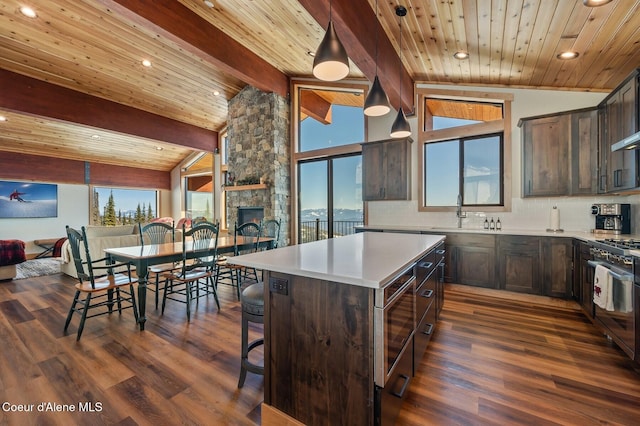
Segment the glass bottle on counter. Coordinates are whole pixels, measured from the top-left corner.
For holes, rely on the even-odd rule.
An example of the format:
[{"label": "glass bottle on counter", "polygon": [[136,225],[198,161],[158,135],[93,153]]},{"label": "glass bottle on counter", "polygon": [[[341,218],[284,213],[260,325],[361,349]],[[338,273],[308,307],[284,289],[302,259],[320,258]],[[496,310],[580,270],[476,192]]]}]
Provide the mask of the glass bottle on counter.
[{"label": "glass bottle on counter", "polygon": [[484,225],[484,229],[487,230],[489,229],[489,222],[487,218],[485,217]]},{"label": "glass bottle on counter", "polygon": [[489,224],[489,229],[491,230],[495,230],[495,223],[493,217],[492,217]]},{"label": "glass bottle on counter", "polygon": [[501,230],[501,225],[502,227],[501,222],[499,216],[496,222],[496,230]]}]

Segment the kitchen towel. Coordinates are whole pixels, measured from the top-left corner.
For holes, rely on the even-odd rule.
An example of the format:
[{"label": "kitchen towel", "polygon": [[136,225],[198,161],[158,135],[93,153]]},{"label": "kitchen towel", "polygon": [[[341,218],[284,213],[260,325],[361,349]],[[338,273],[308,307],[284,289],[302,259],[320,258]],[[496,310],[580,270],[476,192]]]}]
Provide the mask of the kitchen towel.
[{"label": "kitchen towel", "polygon": [[612,286],[612,278],[609,272],[609,269],[601,265],[597,265],[595,269],[593,286],[594,284],[593,300],[596,305],[603,309],[613,310]]}]

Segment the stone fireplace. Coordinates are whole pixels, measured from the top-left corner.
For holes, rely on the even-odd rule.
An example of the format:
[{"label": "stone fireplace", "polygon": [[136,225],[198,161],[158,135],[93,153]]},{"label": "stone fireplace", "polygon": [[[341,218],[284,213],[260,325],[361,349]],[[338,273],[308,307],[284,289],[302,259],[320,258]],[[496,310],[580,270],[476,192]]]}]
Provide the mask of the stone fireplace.
[{"label": "stone fireplace", "polygon": [[[233,176],[236,185],[232,190],[226,191],[227,228],[232,229],[239,220],[239,207],[262,207],[264,219],[277,218],[281,220],[280,236],[283,244],[289,244],[290,202],[290,171],[289,104],[288,100],[274,93],[266,93],[248,85],[229,102],[228,115],[228,173]],[[258,185],[246,185],[248,189],[243,189],[241,183],[256,179],[262,183]]]},{"label": "stone fireplace", "polygon": [[249,222],[260,223],[264,216],[264,207],[238,207],[237,209],[238,225]]}]

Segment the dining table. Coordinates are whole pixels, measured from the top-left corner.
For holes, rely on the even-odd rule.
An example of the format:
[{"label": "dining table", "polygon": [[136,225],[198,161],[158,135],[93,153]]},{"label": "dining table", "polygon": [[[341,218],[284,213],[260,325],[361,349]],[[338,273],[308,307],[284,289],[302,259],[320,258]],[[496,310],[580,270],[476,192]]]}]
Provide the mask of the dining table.
[{"label": "dining table", "polygon": [[[140,330],[144,330],[146,319],[146,302],[148,267],[153,265],[181,261],[183,254],[183,244],[187,245],[185,250],[187,258],[192,258],[202,256],[202,250],[192,250],[192,241],[188,240],[184,242],[178,242],[158,244],[148,244],[115,248],[108,248],[103,250],[111,263],[122,262],[131,264],[135,267],[138,280],[138,309],[139,317],[138,321]],[[236,250],[240,251],[253,248],[256,244],[256,237],[248,236],[218,236],[217,245],[212,241],[209,251],[217,255],[232,253]],[[261,248],[271,248],[275,238],[267,237],[260,237],[257,244]]]}]

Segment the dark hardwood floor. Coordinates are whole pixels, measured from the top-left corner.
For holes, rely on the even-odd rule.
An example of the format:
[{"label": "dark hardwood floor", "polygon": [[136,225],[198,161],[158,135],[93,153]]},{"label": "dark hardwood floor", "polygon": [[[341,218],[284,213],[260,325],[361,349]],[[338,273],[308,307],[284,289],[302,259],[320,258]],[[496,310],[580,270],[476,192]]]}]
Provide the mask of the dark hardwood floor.
[{"label": "dark hardwood floor", "polygon": [[[247,425],[260,424],[260,406],[263,395],[263,378],[249,373],[243,389],[237,390],[240,346],[240,306],[231,287],[220,286],[220,312],[212,299],[201,301],[188,324],[184,304],[169,301],[164,316],[150,306],[146,332],[138,332],[131,312],[89,319],[80,342],[75,342],[76,318],[66,336],[61,332],[75,281],[64,274],[23,280],[0,282],[0,403],[34,405],[31,412],[7,411],[12,408],[3,404],[0,425],[138,424],[143,425]],[[515,295],[516,300],[502,299],[504,294],[461,286],[448,286],[441,321],[421,364],[397,424],[409,425],[604,424],[640,424],[640,376],[624,353],[611,344],[587,321],[573,302]],[[41,402],[50,410],[57,408],[68,411],[37,411]],[[254,326],[251,338],[262,332]]]},{"label": "dark hardwood floor", "polygon": [[457,285],[447,285],[445,302],[438,328],[426,352],[398,421],[401,425],[640,425],[640,374],[637,366],[614,344],[609,342],[581,312],[575,302]]}]

